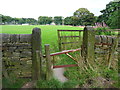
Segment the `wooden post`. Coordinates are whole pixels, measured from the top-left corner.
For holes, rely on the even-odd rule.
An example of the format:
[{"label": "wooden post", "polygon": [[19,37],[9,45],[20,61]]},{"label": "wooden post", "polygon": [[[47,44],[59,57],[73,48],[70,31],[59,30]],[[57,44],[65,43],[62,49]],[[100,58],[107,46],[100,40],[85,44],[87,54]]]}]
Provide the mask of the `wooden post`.
[{"label": "wooden post", "polygon": [[41,30],[38,28],[34,28],[32,32],[32,78],[33,80],[37,80],[42,78],[42,67],[41,63],[42,59],[42,53],[41,40]]},{"label": "wooden post", "polygon": [[87,64],[91,67],[92,64],[93,66],[94,60],[94,51],[95,37],[95,32],[93,28],[92,27],[88,27],[88,26],[84,28],[83,39],[82,52],[83,59],[84,59]]},{"label": "wooden post", "polygon": [[60,35],[60,31],[58,29],[57,33],[58,31],[58,41],[59,51],[61,51],[61,47],[62,47]]},{"label": "wooden post", "polygon": [[[114,59],[114,53],[115,53],[117,47],[119,48],[118,45],[119,45],[119,39],[120,39],[120,37],[119,37],[119,33],[118,36],[117,36],[113,38],[113,42],[109,53],[109,58],[108,58],[108,68],[110,68],[111,67],[111,64]],[[118,55],[118,59],[119,59],[119,55]],[[118,51],[119,52],[119,51]],[[119,60],[118,60],[119,61]],[[119,62],[118,63],[119,63]],[[119,66],[119,65],[118,65]]]},{"label": "wooden post", "polygon": [[119,77],[118,81],[120,81],[120,30],[118,30],[118,73]]},{"label": "wooden post", "polygon": [[50,45],[49,44],[45,44],[45,49],[46,61],[46,80],[50,80],[52,76],[52,65],[50,53]]}]

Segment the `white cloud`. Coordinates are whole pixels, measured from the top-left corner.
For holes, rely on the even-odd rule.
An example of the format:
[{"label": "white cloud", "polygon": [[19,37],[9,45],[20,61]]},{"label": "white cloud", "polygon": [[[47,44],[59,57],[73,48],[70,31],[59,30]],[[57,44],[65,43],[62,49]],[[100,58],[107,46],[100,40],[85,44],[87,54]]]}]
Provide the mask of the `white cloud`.
[{"label": "white cloud", "polygon": [[36,18],[37,20],[38,16],[64,16],[64,17],[73,15],[73,14],[77,9],[82,8],[87,8],[88,10],[96,15],[100,15],[100,10],[105,9],[106,5],[107,4],[112,0],[2,0],[1,3],[0,8],[2,8],[2,10],[0,10],[0,13],[4,15],[7,15],[13,17],[24,17],[28,18],[26,17]]}]

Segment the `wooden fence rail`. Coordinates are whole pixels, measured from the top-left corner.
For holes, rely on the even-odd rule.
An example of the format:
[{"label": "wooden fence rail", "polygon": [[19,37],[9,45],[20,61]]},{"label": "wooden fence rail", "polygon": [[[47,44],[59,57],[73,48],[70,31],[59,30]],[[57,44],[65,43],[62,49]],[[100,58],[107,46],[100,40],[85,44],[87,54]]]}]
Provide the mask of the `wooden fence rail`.
[{"label": "wooden fence rail", "polygon": [[[62,52],[51,53],[50,56],[52,56],[64,54],[72,52],[79,51],[82,49],[80,48],[77,49],[69,50],[60,51]],[[46,57],[46,55],[43,55],[43,57]]]}]

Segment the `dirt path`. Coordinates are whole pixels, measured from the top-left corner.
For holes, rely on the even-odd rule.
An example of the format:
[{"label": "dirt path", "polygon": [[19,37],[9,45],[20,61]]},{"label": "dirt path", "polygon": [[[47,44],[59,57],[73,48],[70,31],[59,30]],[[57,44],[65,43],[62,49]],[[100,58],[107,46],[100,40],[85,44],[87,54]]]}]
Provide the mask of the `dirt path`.
[{"label": "dirt path", "polygon": [[[53,69],[53,74],[54,78],[58,79],[59,81],[64,83],[65,82],[68,80],[64,75],[64,74],[65,69],[63,68],[55,68],[57,69]],[[34,82],[28,82],[24,85],[23,86],[22,88],[33,88],[35,84]]]},{"label": "dirt path", "polygon": [[31,81],[32,82],[27,82],[26,85],[25,83],[21,89],[22,90],[24,88],[34,88],[35,86],[35,82]]},{"label": "dirt path", "polygon": [[53,70],[53,74],[55,78],[62,82],[66,82],[68,79],[64,76],[64,72],[66,70],[63,68],[56,68],[54,69]]}]

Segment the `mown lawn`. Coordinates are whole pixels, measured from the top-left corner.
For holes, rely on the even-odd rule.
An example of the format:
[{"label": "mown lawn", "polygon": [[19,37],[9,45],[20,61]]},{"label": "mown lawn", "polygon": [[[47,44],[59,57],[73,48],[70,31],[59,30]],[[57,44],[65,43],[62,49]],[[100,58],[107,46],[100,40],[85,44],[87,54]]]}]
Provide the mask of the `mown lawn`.
[{"label": "mown lawn", "polygon": [[16,34],[31,34],[32,33],[32,29],[36,27],[40,28],[42,31],[42,46],[44,46],[44,44],[49,44],[52,46],[50,47],[57,46],[58,46],[57,40],[58,40],[57,32],[58,28],[60,30],[83,30],[83,28],[70,26],[55,25],[24,25],[26,26],[20,25],[3,25],[2,28],[2,32],[1,33]]}]

